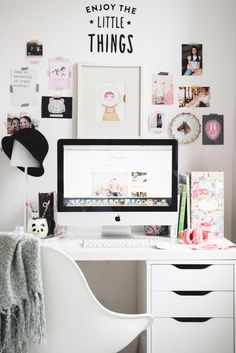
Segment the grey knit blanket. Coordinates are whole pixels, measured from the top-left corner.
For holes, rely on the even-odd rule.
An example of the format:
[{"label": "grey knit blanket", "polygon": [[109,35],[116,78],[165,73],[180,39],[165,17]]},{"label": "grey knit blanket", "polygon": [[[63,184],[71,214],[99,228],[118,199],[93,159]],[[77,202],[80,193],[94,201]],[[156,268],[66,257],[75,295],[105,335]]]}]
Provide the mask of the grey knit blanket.
[{"label": "grey knit blanket", "polygon": [[4,234],[0,233],[0,353],[27,353],[28,349],[28,344],[30,340],[35,343],[43,343],[46,335],[44,306],[43,295],[41,271],[40,246],[40,241],[36,238],[30,235],[24,235]]}]

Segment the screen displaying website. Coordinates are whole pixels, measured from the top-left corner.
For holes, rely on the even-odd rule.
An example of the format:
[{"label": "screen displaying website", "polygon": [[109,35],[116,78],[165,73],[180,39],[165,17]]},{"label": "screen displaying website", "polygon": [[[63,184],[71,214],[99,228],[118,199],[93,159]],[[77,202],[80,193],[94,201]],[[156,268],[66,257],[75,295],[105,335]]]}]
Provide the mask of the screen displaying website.
[{"label": "screen displaying website", "polygon": [[77,206],[167,206],[171,203],[172,188],[172,146],[150,146],[146,145],[128,146],[107,146],[97,145],[95,146],[73,145],[71,146],[64,146],[64,206],[70,207]]}]

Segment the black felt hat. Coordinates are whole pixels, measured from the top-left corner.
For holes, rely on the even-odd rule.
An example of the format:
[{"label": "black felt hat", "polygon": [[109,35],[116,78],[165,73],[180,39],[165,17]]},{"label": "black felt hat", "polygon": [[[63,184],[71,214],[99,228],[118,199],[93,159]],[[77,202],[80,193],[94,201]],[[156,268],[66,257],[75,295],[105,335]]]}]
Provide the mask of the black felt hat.
[{"label": "black felt hat", "polygon": [[[29,175],[38,177],[44,174],[44,168],[42,164],[44,159],[47,154],[49,148],[48,143],[44,135],[37,130],[32,128],[25,128],[16,132],[10,136],[3,137],[2,142],[2,147],[7,156],[11,159],[14,142],[16,140],[20,142],[32,155],[39,163],[41,165],[38,167],[28,167],[27,171]],[[17,167],[21,170],[24,171],[24,167]]]}]

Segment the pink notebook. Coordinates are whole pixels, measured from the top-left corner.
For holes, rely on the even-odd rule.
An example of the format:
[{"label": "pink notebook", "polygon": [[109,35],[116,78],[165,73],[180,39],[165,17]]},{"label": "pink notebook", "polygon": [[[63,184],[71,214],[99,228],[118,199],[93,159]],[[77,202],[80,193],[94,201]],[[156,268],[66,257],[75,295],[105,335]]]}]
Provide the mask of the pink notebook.
[{"label": "pink notebook", "polygon": [[224,172],[192,172],[191,175],[191,227],[194,228],[200,226],[209,231],[209,235],[224,236]]}]

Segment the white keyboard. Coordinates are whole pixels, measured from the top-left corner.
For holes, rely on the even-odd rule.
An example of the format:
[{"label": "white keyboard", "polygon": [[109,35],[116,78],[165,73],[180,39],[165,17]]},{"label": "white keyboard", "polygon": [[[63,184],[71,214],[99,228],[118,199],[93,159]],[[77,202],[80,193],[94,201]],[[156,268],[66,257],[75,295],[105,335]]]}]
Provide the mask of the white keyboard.
[{"label": "white keyboard", "polygon": [[147,239],[84,239],[83,242],[83,247],[88,248],[148,248],[150,247],[149,242]]}]

